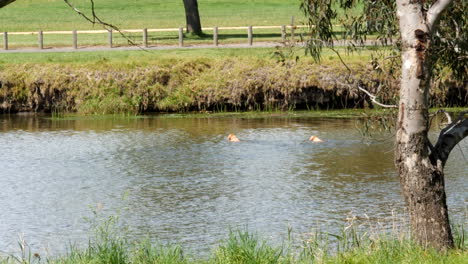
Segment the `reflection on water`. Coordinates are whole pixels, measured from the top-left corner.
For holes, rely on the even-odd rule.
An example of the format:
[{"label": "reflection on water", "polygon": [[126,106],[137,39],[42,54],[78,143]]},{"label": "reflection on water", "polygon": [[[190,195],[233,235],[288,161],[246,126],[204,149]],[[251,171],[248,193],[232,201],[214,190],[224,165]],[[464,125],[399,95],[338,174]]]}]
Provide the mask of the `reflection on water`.
[{"label": "reflection on water", "polygon": [[[393,138],[363,140],[355,128],[355,121],[334,119],[280,118],[249,119],[235,118],[107,118],[56,120],[45,117],[25,116],[0,116],[0,123],[0,235],[0,250],[15,251],[18,233],[23,233],[30,244],[37,248],[47,248],[60,251],[68,241],[86,241],[88,224],[83,219],[91,215],[91,208],[102,202],[105,213],[111,214],[122,208],[122,218],[130,228],[129,236],[135,238],[149,237],[163,242],[178,242],[195,253],[208,250],[227,235],[229,228],[244,226],[279,241],[290,225],[296,233],[308,232],[317,225],[335,227],[342,224],[349,211],[378,218],[389,216],[393,209],[402,210],[403,206],[393,162]],[[453,217],[462,218],[466,211],[467,167],[461,149],[468,155],[466,139],[451,157],[446,169],[449,208]],[[225,136],[233,132],[243,141],[236,144],[227,141]],[[312,135],[317,135],[327,142],[314,144],[307,140]],[[127,198],[121,199],[126,192]]]}]

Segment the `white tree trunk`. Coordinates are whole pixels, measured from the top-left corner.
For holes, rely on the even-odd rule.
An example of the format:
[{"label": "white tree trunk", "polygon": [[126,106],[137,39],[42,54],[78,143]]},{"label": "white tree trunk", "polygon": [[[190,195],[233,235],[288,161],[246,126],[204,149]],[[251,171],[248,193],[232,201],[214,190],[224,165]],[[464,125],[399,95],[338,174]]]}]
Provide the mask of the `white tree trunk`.
[{"label": "white tree trunk", "polygon": [[431,28],[427,23],[425,14],[422,7],[422,1],[408,0],[397,0],[397,14],[399,18],[402,41],[402,70],[397,137],[396,138],[396,163],[404,196],[409,210],[411,226],[414,238],[424,246],[430,246],[440,249],[454,246],[449,222],[444,184],[443,166],[438,166],[430,160],[428,133],[429,122],[428,107],[428,93],[430,81],[430,64],[429,60]]}]

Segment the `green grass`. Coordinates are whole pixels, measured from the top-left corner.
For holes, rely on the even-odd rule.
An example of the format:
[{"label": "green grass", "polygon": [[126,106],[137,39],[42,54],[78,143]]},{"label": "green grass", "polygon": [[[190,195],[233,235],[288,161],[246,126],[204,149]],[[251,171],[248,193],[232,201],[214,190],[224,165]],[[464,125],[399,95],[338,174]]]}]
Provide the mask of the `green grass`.
[{"label": "green grass", "polygon": [[[205,29],[203,36],[184,35],[184,45],[209,44],[213,41],[213,27],[223,27],[270,26],[291,25],[293,16],[295,25],[306,25],[304,16],[299,7],[301,2],[297,0],[204,0],[199,2],[199,7],[202,25]],[[94,25],[78,15],[61,0],[20,0],[0,10],[0,32],[17,32],[64,31],[98,29],[104,29],[99,25]],[[182,0],[140,0],[136,1],[112,0],[95,0],[95,12],[104,21],[114,25],[121,29],[166,28],[176,28],[185,26],[185,15]],[[10,34],[8,38],[9,44],[9,49],[38,48],[38,34],[22,35],[14,35]],[[178,45],[178,31],[171,32],[149,32],[148,41],[149,46]],[[237,30],[219,29],[219,44],[247,43],[247,29]],[[101,46],[108,46],[107,33],[93,34],[79,33],[78,38],[78,47]],[[72,34],[44,34],[44,47],[72,47]],[[254,29],[254,42],[277,42],[282,40],[280,29]],[[125,37],[114,32],[114,46],[128,46],[130,38],[135,44],[142,44],[142,33],[125,33]],[[71,2],[87,15],[91,17],[91,6],[89,0],[76,0]],[[361,6],[351,10],[347,10],[347,14],[360,12]],[[296,29],[296,35],[307,33],[305,29]],[[337,7],[338,15],[343,16],[343,11]],[[343,28],[339,26],[335,29],[337,33]],[[290,36],[289,28],[286,35]],[[3,33],[0,39],[3,42]]]},{"label": "green grass", "polygon": [[468,242],[466,235],[465,224],[455,224],[452,229],[454,236],[455,248],[441,252],[428,248],[422,248],[412,241],[410,233],[407,227],[407,219],[397,215],[392,220],[392,224],[385,220],[392,227],[383,227],[380,220],[358,219],[351,216],[337,232],[332,232],[317,230],[296,237],[292,229],[288,229],[287,238],[282,241],[271,241],[265,239],[263,235],[251,232],[247,228],[239,229],[230,229],[225,239],[221,240],[210,252],[198,252],[194,254],[184,250],[182,245],[168,243],[164,244],[158,242],[147,237],[140,240],[128,240],[128,226],[120,219],[119,214],[106,217],[96,209],[92,211],[94,216],[86,219],[89,225],[89,236],[88,243],[84,245],[77,245],[70,241],[64,242],[69,244],[66,254],[47,256],[41,256],[22,239],[18,243],[20,250],[19,254],[11,254],[0,251],[0,264],[89,264],[249,264],[331,264],[340,263],[347,264],[354,263],[385,264],[410,263],[439,264],[458,264],[465,263],[468,258]]},{"label": "green grass", "polygon": [[[273,48],[225,49],[197,49],[73,52],[45,53],[0,53],[0,78],[5,85],[0,90],[0,99],[4,100],[2,105],[6,111],[43,111],[60,113],[71,112],[94,114],[135,114],[151,111],[173,112],[202,111],[224,112],[229,111],[242,111],[309,110],[365,107],[354,103],[362,99],[355,90],[346,85],[346,81],[359,81],[368,87],[373,87],[387,75],[375,73],[370,66],[371,50],[367,49],[342,57],[352,71],[351,76],[335,54],[328,50],[324,52],[321,64],[316,63],[299,48],[286,48],[277,50]],[[397,84],[391,84],[381,91],[380,101],[395,104],[397,96]],[[440,106],[451,100],[446,90],[435,87],[436,95],[431,94],[433,105]],[[326,100],[321,101],[317,93],[323,94]],[[41,100],[37,99],[36,91],[40,94]]]},{"label": "green grass", "polygon": [[[274,54],[277,49],[273,48],[231,48],[209,49],[184,49],[162,50],[152,50],[144,51],[140,50],[132,51],[97,51],[75,52],[34,53],[0,53],[0,67],[4,65],[30,63],[43,63],[47,64],[54,63],[78,64],[101,63],[136,64],[144,65],[160,61],[174,61],[192,59],[212,59],[221,60],[229,58],[248,58],[270,60],[275,60]],[[347,63],[353,63],[366,62],[370,61],[371,50],[363,50],[359,53],[354,53],[344,58]],[[335,54],[328,50],[324,50],[322,63],[326,65],[333,65],[337,68],[344,68]],[[311,61],[309,56],[305,55],[304,50],[300,48],[294,48],[294,52],[292,56],[297,56],[302,60]],[[345,49],[337,49],[343,52]],[[289,52],[285,49],[284,52]]]},{"label": "green grass", "polygon": [[[290,93],[297,97],[306,89],[320,89],[329,96],[336,93],[336,98],[347,100],[345,93],[338,94],[334,81],[347,76],[346,70],[340,63],[338,58],[329,53],[320,65],[313,62],[311,58],[305,56],[302,50],[296,51],[300,61],[287,57],[285,62],[278,62],[273,56],[275,49],[188,49],[182,50],[148,51],[77,52],[63,53],[0,53],[0,79],[6,84],[0,92],[0,98],[8,98],[7,107],[24,107],[33,106],[46,107],[45,111],[60,112],[68,111],[93,114],[106,114],[138,113],[150,111],[190,111],[194,109],[216,111],[259,110],[271,111],[276,109],[289,110],[295,109],[295,104],[309,104],[302,109],[317,109],[322,102],[309,95],[310,99],[296,99],[289,104]],[[360,71],[356,78],[371,74],[368,70],[362,71],[363,66],[369,58],[367,53],[358,54],[345,58],[352,67]],[[330,101],[330,108],[337,108],[343,100]],[[40,85],[40,102],[34,93],[39,90],[30,88]]]},{"label": "green grass", "polygon": [[[316,63],[299,48],[286,48],[279,50],[272,48],[250,48],[248,49],[198,49],[74,52],[48,53],[0,53],[0,78],[4,84],[0,92],[1,105],[6,112],[27,111],[43,111],[57,113],[76,112],[84,114],[135,114],[152,111],[165,112],[209,111],[213,112],[242,111],[312,110],[363,107],[355,102],[362,102],[360,95],[355,90],[346,85],[347,81],[359,81],[368,87],[372,87],[385,76],[374,73],[369,65],[371,51],[367,50],[342,57],[352,70],[351,76],[335,54],[330,51],[326,51],[320,64]],[[382,91],[380,101],[394,104],[396,100],[396,84]],[[439,105],[450,99],[444,89],[437,97]],[[284,61],[279,58],[275,53],[282,54]]]},{"label": "green grass", "polygon": [[[301,22],[301,12],[299,8],[299,1],[295,0],[199,0],[199,6],[200,14],[203,27],[225,26],[271,25],[291,24],[291,16],[295,16],[297,21]],[[96,13],[105,21],[125,29],[158,28],[175,28],[185,25],[185,15],[182,0],[140,0],[136,1],[114,0],[94,0]],[[20,0],[0,10],[0,19],[1,31],[17,31],[58,30],[91,29],[92,25],[76,14],[61,0]],[[71,1],[81,10],[86,13],[90,14],[90,2],[86,0]]]},{"label": "green grass", "polygon": [[[155,47],[178,46],[178,32],[148,32],[148,47]],[[38,48],[38,35],[12,35],[10,34],[8,38],[8,50],[31,48]],[[218,39],[219,46],[227,44],[247,44],[247,30],[231,30],[219,30]],[[78,38],[78,48],[89,47],[108,47],[108,35],[103,33],[97,34],[93,34],[79,33]],[[44,36],[43,49],[54,48],[72,48],[72,34],[48,34]],[[114,33],[113,38],[113,48],[120,47],[124,47],[134,45],[143,46],[142,33],[125,33],[122,35],[118,33]],[[254,43],[261,42],[276,42],[280,43],[282,41],[280,29],[255,29],[253,37]],[[183,46],[204,45],[209,45],[213,44],[213,32],[208,30],[201,36],[184,34]],[[0,41],[3,41],[3,35],[0,35]],[[286,37],[291,38],[288,32]]]},{"label": "green grass", "polygon": [[[299,8],[299,2],[295,0],[204,0],[199,2],[199,7],[202,26],[208,28],[217,27],[277,25],[291,24],[291,16],[295,17],[296,24],[301,24],[302,14]],[[14,32],[45,31],[65,30],[102,29],[102,27],[93,25],[75,13],[61,0],[20,0],[0,10],[0,31]],[[105,21],[123,29],[164,28],[177,28],[185,25],[185,15],[182,0],[141,0],[135,1],[113,0],[94,0],[97,15]],[[158,45],[177,44],[178,32],[149,33],[149,45]],[[37,35],[9,35],[9,48],[33,47],[37,45]],[[219,35],[220,43],[246,42],[247,30],[220,30]],[[79,34],[78,39],[79,45],[84,46],[107,45],[107,34]],[[71,46],[72,35],[44,35],[45,46]],[[254,38],[258,41],[277,41],[281,39],[280,30],[263,29],[254,31]],[[185,44],[211,43],[212,39],[212,31],[207,30],[203,37],[196,37],[186,36]],[[90,2],[86,0],[72,1],[82,11],[90,15]],[[127,40],[115,34],[115,45],[127,45]],[[142,34],[132,33],[127,36],[137,42],[141,42]]]},{"label": "green grass", "polygon": [[[31,264],[35,263],[64,264],[145,264],[149,263],[168,264],[289,264],[328,263],[332,264],[339,263],[347,264],[351,263],[388,264],[402,263],[447,264],[458,264],[465,263],[468,258],[467,244],[461,233],[456,233],[457,247],[445,252],[440,252],[430,249],[425,249],[412,242],[406,233],[376,233],[371,230],[357,231],[355,226],[344,228],[340,234],[329,234],[322,232],[317,232],[302,240],[295,242],[291,236],[279,246],[274,245],[257,234],[242,230],[230,231],[227,238],[219,243],[208,257],[202,258],[185,253],[180,245],[154,243],[147,239],[137,242],[130,242],[107,223],[95,230],[95,236],[90,239],[88,245],[84,247],[71,246],[65,255],[43,258],[28,247],[23,247],[21,256],[0,256],[0,264]],[[294,245],[299,242],[300,246]]]},{"label": "green grass", "polygon": [[[390,115],[396,111],[391,109],[343,109],[341,110],[330,110],[300,111],[280,111],[276,110],[270,111],[257,111],[235,112],[214,112],[202,113],[198,112],[194,113],[189,113],[165,114],[160,117],[163,118],[231,118],[254,119],[283,118],[341,118],[339,119],[348,118],[354,119],[362,117]],[[76,117],[76,118],[85,117],[73,114],[68,114],[61,117],[66,119]],[[452,112],[452,107],[447,110]],[[145,116],[136,116],[140,118]],[[86,118],[93,118],[91,116]],[[456,110],[459,108],[453,108]]]},{"label": "green grass", "polygon": [[[178,31],[170,32],[148,32],[148,45],[149,47],[178,45]],[[8,49],[14,49],[33,48],[38,47],[38,38],[37,34],[21,35],[16,35],[8,34]],[[224,30],[219,30],[218,39],[219,45],[237,43],[235,44],[243,43],[247,44],[247,29],[238,29],[234,30],[228,29]],[[104,47],[108,46],[108,37],[107,33],[92,34],[84,33],[78,33],[78,48],[95,46]],[[43,38],[44,48],[60,47],[65,48],[72,48],[72,34],[45,34]],[[143,40],[142,33],[124,33],[124,36],[118,33],[113,33],[113,47],[130,46],[130,41],[137,45],[143,45]],[[280,29],[254,29],[253,42],[278,42],[282,41]],[[213,43],[213,30],[206,30],[202,36],[184,34],[184,46],[197,45],[205,45]],[[0,38],[3,44],[3,33]],[[290,35],[288,30],[287,36],[289,39]]]}]

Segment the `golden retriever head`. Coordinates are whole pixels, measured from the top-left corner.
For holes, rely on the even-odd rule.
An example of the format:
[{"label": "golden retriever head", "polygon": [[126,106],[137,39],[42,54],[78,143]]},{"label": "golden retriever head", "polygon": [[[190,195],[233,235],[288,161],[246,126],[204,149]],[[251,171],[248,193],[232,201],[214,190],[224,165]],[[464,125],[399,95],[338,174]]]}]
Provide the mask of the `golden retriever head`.
[{"label": "golden retriever head", "polygon": [[311,136],[309,139],[310,141],[315,142],[323,142],[321,139],[316,136]]},{"label": "golden retriever head", "polygon": [[228,136],[228,140],[231,142],[240,142],[240,140],[233,134],[229,134]]}]

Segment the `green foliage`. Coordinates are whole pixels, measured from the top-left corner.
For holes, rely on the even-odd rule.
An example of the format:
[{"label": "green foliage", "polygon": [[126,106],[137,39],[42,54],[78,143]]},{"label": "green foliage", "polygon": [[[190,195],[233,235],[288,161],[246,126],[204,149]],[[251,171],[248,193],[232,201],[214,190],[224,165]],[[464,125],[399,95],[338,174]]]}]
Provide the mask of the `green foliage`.
[{"label": "green foliage", "polygon": [[266,241],[259,239],[257,235],[252,234],[247,231],[243,231],[239,230],[235,231],[230,230],[228,239],[215,250],[214,263],[233,264],[241,264],[245,263],[254,264],[266,264],[285,263],[282,261],[283,253],[283,248],[281,247],[276,248],[268,245]]},{"label": "green foliage", "polygon": [[[257,235],[244,230],[230,231],[227,239],[221,242],[210,255],[203,259],[185,255],[181,245],[153,243],[148,239],[134,242],[129,242],[126,238],[118,217],[112,216],[104,218],[96,214],[91,226],[91,236],[88,244],[83,247],[70,246],[67,253],[61,256],[40,258],[39,254],[33,252],[23,240],[20,244],[22,253],[19,257],[12,255],[0,256],[0,264],[39,264],[43,263],[54,264],[155,264],[253,264],[306,264],[367,263],[372,264],[419,263],[432,264],[441,263],[454,264],[465,263],[468,257],[466,233],[462,226],[454,228],[456,239],[456,248],[445,252],[422,248],[412,241],[408,231],[395,225],[391,231],[381,229],[374,223],[358,220],[353,217],[349,218],[348,225],[337,234],[320,231],[315,231],[295,242],[289,232],[288,242],[280,246],[273,246],[266,240]],[[299,241],[300,245],[296,246]]]},{"label": "green foliage", "polygon": [[454,79],[466,85],[468,81],[468,14],[468,5],[467,1],[455,1],[443,14],[436,32],[433,35],[433,42],[432,61],[434,61],[434,69],[438,75],[443,72],[449,70],[453,73]]},{"label": "green foliage", "polygon": [[309,37],[306,41],[306,52],[310,54],[316,61],[320,61],[321,54],[324,46],[333,47],[334,40],[336,40],[336,33],[333,28],[333,24],[334,20],[337,16],[337,11],[333,7],[333,1],[331,0],[318,1],[312,0],[305,0],[301,2],[300,7],[307,19],[307,23],[309,27]]},{"label": "green foliage", "polygon": [[[381,58],[394,58],[400,51],[399,34],[399,27],[396,12],[396,2],[391,0],[374,1],[354,0],[302,0],[301,7],[310,27],[307,49],[314,59],[318,60],[324,47],[333,48],[333,40],[345,40],[350,41],[349,50],[355,51],[357,47],[363,46],[368,36],[375,35],[382,45],[391,45],[395,48],[391,54],[381,54]],[[430,58],[433,66],[433,76],[439,76],[443,72],[449,70],[453,80],[457,81],[466,86],[468,67],[467,16],[468,4],[464,1],[453,1],[440,20],[439,24],[431,34],[432,42],[432,50]],[[424,1],[423,8],[428,9],[433,1]],[[339,34],[337,27],[344,30]]]},{"label": "green foliage", "polygon": [[189,262],[185,256],[184,257],[183,251],[180,245],[170,245],[152,244],[150,240],[145,240],[136,244],[132,251],[131,263],[138,264],[185,264]]},{"label": "green foliage", "polygon": [[[397,36],[399,27],[396,22],[396,1],[392,0],[383,0],[379,1],[368,1],[364,5],[364,9],[360,17],[353,23],[351,25],[355,24],[361,26],[365,23],[365,30],[352,35],[354,39],[357,38],[362,38],[363,36],[375,33],[377,34],[377,39],[384,45],[390,45],[396,41],[395,36]],[[353,21],[352,17],[350,21]]]}]

